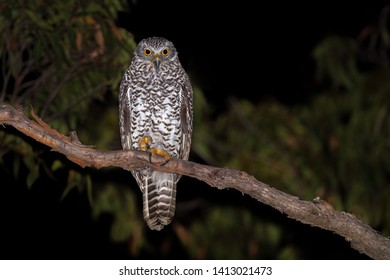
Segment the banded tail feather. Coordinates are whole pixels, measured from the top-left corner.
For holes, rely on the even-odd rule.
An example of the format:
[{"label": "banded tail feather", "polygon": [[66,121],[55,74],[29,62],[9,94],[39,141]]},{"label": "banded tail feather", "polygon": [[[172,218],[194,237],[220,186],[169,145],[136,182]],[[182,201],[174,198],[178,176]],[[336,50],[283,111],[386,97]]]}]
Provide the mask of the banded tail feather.
[{"label": "banded tail feather", "polygon": [[144,218],[150,228],[158,231],[171,222],[175,213],[176,199],[176,192],[177,174],[172,174],[153,171],[143,177],[143,212]]}]

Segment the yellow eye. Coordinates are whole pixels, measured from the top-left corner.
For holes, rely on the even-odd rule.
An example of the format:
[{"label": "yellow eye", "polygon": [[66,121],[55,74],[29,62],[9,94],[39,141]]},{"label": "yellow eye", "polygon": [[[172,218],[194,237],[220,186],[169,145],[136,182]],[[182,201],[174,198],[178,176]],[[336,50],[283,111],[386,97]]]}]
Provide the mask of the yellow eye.
[{"label": "yellow eye", "polygon": [[152,53],[153,52],[149,49],[144,49],[143,52],[145,56],[150,56]]},{"label": "yellow eye", "polygon": [[164,56],[168,56],[168,55],[170,52],[171,51],[167,48],[163,49],[165,50],[162,50],[161,54]]}]

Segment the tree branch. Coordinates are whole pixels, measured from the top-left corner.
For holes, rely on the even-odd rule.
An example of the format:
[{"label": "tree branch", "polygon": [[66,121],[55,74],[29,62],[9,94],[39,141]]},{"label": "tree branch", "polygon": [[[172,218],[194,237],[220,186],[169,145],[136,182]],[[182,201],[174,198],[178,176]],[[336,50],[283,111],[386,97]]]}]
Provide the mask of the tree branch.
[{"label": "tree branch", "polygon": [[11,125],[23,133],[50,147],[55,151],[63,154],[70,160],[83,167],[89,166],[99,168],[111,166],[121,167],[126,170],[136,169],[149,166],[156,170],[165,172],[176,173],[192,177],[202,181],[213,187],[220,189],[233,188],[254,198],[260,202],[268,205],[288,215],[288,217],[304,223],[331,231],[343,237],[350,242],[353,248],[375,259],[390,259],[390,240],[382,236],[370,227],[359,220],[353,215],[345,212],[335,211],[330,204],[318,198],[311,201],[301,200],[297,197],[287,194],[257,180],[246,173],[241,171],[204,165],[182,160],[172,159],[165,165],[159,166],[166,160],[161,156],[153,156],[153,164],[149,160],[149,153],[135,150],[99,151],[87,146],[82,145],[74,134],[67,136],[61,134],[53,129],[32,112],[33,120],[29,119],[23,112],[3,103],[0,107],[0,124]]}]

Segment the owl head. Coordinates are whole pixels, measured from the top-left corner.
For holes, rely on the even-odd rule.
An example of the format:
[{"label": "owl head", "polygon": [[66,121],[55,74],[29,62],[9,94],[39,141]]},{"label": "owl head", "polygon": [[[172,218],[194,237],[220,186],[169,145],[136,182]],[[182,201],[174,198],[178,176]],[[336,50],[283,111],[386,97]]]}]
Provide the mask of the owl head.
[{"label": "owl head", "polygon": [[177,52],[172,42],[171,42],[164,38],[158,37],[151,37],[141,40],[136,48],[134,54],[136,59],[151,63],[157,71],[159,69],[160,65],[165,63],[171,61],[175,60],[177,56]]}]

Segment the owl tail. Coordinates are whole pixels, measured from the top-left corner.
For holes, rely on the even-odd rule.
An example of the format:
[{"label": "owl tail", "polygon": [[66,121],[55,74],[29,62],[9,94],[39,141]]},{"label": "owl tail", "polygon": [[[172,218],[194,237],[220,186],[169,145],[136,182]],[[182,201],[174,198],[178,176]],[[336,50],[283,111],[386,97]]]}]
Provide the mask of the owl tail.
[{"label": "owl tail", "polygon": [[178,175],[153,171],[152,173],[144,177],[144,181],[145,185],[143,186],[144,190],[143,195],[143,212],[144,218],[148,225],[153,230],[160,230],[171,222],[175,212],[176,198],[176,190],[177,176]]}]

